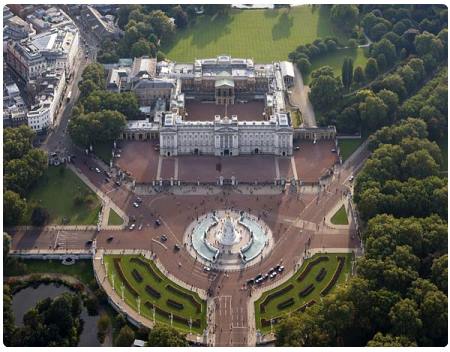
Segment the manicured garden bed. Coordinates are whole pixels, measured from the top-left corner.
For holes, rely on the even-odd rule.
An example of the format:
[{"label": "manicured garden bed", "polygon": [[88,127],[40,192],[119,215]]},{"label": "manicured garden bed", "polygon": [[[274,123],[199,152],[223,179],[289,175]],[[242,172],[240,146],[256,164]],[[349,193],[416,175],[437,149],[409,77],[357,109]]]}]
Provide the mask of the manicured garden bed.
[{"label": "manicured garden bed", "polygon": [[340,151],[340,153],[343,162],[347,160],[359,146],[363,143],[363,139],[352,139],[348,138],[350,139],[338,139],[338,143]]},{"label": "manicured garden bed", "polygon": [[114,284],[117,292],[121,292],[121,285],[124,284],[124,297],[127,304],[137,311],[138,298],[139,296],[141,313],[140,314],[153,321],[153,310],[155,313],[155,319],[162,323],[170,325],[170,319],[172,314],[172,323],[174,327],[184,332],[189,332],[189,319],[192,319],[192,332],[201,334],[206,326],[206,302],[199,297],[197,293],[188,290],[178,285],[171,281],[160,272],[153,262],[142,257],[129,255],[119,256],[108,255],[104,257],[104,262],[108,264],[109,281],[112,283],[111,276],[111,267],[115,273]]},{"label": "manicured garden bed", "polygon": [[348,219],[345,207],[343,204],[336,213],[332,216],[331,220],[330,220],[332,224],[339,225],[348,225]]},{"label": "manicured garden bed", "polygon": [[[256,326],[261,332],[266,333],[270,331],[270,319],[273,319],[273,324],[276,325],[280,317],[288,313],[299,311],[302,312],[308,307],[313,305],[320,300],[321,293],[326,289],[328,293],[338,284],[345,280],[345,273],[350,272],[351,258],[352,254],[318,254],[305,261],[302,266],[289,280],[277,287],[264,293],[255,303],[255,308]],[[344,260],[338,259],[338,257],[346,258]],[[322,280],[317,280],[320,274]]]}]

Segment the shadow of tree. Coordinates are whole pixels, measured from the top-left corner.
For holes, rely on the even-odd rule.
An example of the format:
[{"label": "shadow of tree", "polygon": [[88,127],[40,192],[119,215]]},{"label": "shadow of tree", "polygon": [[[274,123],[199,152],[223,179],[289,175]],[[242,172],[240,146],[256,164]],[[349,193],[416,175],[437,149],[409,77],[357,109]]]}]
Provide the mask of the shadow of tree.
[{"label": "shadow of tree", "polygon": [[198,17],[196,21],[189,27],[179,32],[171,43],[163,47],[166,52],[171,50],[176,45],[179,40],[183,40],[191,37],[190,42],[191,45],[200,49],[207,46],[209,44],[216,41],[221,37],[232,32],[229,26],[233,18],[228,14],[217,14],[213,16],[204,15]]},{"label": "shadow of tree", "polygon": [[288,12],[283,12],[278,21],[273,27],[272,30],[272,39],[275,41],[280,40],[280,39],[289,37],[291,32],[291,29],[293,25],[293,17],[288,14]]}]

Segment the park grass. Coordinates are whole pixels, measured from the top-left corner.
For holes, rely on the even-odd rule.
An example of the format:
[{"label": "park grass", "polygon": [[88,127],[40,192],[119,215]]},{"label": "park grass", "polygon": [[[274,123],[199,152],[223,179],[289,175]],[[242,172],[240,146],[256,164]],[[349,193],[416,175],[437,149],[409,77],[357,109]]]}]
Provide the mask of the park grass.
[{"label": "park grass", "polygon": [[[197,293],[188,290],[178,285],[171,281],[162,273],[159,270],[153,262],[141,256],[125,255],[120,256],[116,255],[108,255],[104,257],[104,261],[108,266],[108,275],[110,283],[112,284],[111,273],[114,273],[114,286],[117,293],[121,296],[121,282],[114,266],[113,259],[119,257],[121,258],[121,266],[126,279],[138,293],[141,300],[140,309],[143,316],[153,321],[153,310],[145,306],[145,302],[149,302],[154,304],[165,311],[183,317],[187,319],[192,318],[192,320],[200,319],[201,323],[199,328],[193,327],[191,332],[201,334],[206,327],[206,302],[199,297]],[[195,300],[201,304],[201,313],[197,313],[195,308],[190,301],[185,298],[173,293],[165,288],[168,284],[180,290],[193,296]],[[129,261],[134,257],[138,257],[149,264],[163,281],[159,282],[139,264]],[[129,290],[125,286],[124,291],[125,302],[132,308],[137,311],[137,301]],[[145,289],[145,285],[149,285],[154,289],[161,293],[161,297],[157,299],[147,293]],[[183,310],[178,310],[166,304],[167,299],[171,299],[184,305]],[[185,333],[189,333],[189,327],[174,320],[173,327]],[[170,325],[170,320],[164,316],[157,313],[155,315],[156,321]],[[132,275],[132,269],[136,269],[142,277],[143,281],[138,283]]]},{"label": "park grass", "polygon": [[[34,202],[47,209],[50,215],[49,224],[62,224],[64,217],[68,219],[67,225],[95,225],[98,219],[98,215],[101,206],[99,200],[91,190],[77,177],[75,173],[61,165],[57,167],[50,166],[42,177],[38,181],[26,198],[28,202],[34,203]],[[91,194],[95,196],[95,202],[89,207],[83,204],[78,206],[74,204],[74,198],[80,194],[84,195]],[[22,223],[25,224],[31,224],[31,207],[28,207]]]},{"label": "park grass", "polygon": [[305,84],[310,84],[310,73],[315,70],[323,66],[330,66],[333,70],[336,77],[341,77],[342,65],[346,57],[353,59],[353,67],[355,68],[358,66],[365,67],[368,59],[367,55],[368,51],[368,48],[347,48],[345,49],[341,49],[318,58],[311,61],[311,67],[308,74],[304,75],[303,79]]},{"label": "park grass", "polygon": [[[27,259],[20,261],[25,264],[25,271],[20,273],[20,275],[24,275],[38,273],[56,273],[68,275],[74,277],[82,282],[87,285],[94,279],[94,275],[93,268],[91,260],[77,260],[75,264],[69,265],[63,265],[60,260],[47,260]],[[12,276],[19,274],[12,271],[7,274],[10,276]]]},{"label": "park grass", "polygon": [[333,215],[331,219],[331,223],[337,225],[348,225],[348,219],[344,204],[342,205],[337,212]]},{"label": "park grass", "polygon": [[[345,256],[346,260],[342,271],[335,285],[331,291],[332,292],[337,285],[344,282],[346,278],[346,274],[350,273],[352,254],[348,253],[344,254],[320,254],[320,253],[304,261],[303,265],[291,278],[281,285],[264,293],[255,303],[255,310],[256,328],[263,333],[270,333],[270,327],[262,327],[261,323],[261,319],[266,319],[268,320],[288,314],[292,313],[303,305],[312,300],[320,303],[320,293],[327,285],[333,276],[338,264],[337,256]],[[326,256],[331,260],[322,262],[314,266],[306,277],[300,283],[296,280],[305,268],[307,263],[318,256]],[[285,294],[277,297],[270,301],[266,307],[264,313],[261,314],[260,305],[269,294],[282,289],[291,284],[295,287]],[[295,301],[294,305],[281,311],[277,309],[277,304],[285,301],[292,297]],[[313,282],[315,286],[314,291],[304,298],[300,298],[298,294],[302,290]],[[325,268],[327,272],[325,277],[321,282],[317,282],[315,279],[321,268]],[[312,307],[307,309],[314,309],[314,304]],[[274,327],[278,324],[275,322]]]},{"label": "park grass", "polygon": [[299,110],[294,110],[290,112],[291,120],[291,121],[293,128],[299,128],[303,121],[301,114]]},{"label": "park grass", "polygon": [[122,225],[124,221],[123,220],[111,207],[109,214],[108,223],[108,225]]},{"label": "park grass", "polygon": [[347,160],[359,146],[363,143],[363,139],[338,139],[338,143],[341,157],[343,162]]},{"label": "park grass", "polygon": [[257,62],[268,63],[274,60],[286,60],[290,52],[300,45],[311,43],[317,38],[336,37],[342,45],[346,45],[348,37],[330,22],[329,8],[314,6],[297,6],[289,9],[244,10],[232,9],[228,15],[217,15],[213,16],[203,15],[197,17],[196,21],[183,30],[178,30],[172,43],[164,45],[162,49],[169,59],[180,62],[192,62],[194,59],[212,57],[225,54],[235,57],[252,58]]}]

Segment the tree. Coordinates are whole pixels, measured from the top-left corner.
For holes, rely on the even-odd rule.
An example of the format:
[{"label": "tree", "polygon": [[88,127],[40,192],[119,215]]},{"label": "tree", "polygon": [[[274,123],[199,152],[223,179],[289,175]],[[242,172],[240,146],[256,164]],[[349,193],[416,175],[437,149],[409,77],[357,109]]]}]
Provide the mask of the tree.
[{"label": "tree", "polygon": [[372,47],[371,48],[371,56],[377,58],[381,55],[384,55],[386,61],[387,67],[390,67],[395,62],[396,58],[397,58],[395,45],[391,43],[388,39],[383,39],[378,42],[374,43]]},{"label": "tree", "polygon": [[297,63],[297,66],[301,73],[304,75],[308,73],[311,67],[311,64],[309,60],[305,58],[300,58]]},{"label": "tree", "polygon": [[8,161],[14,159],[20,158],[25,155],[28,151],[32,149],[32,141],[36,133],[30,127],[23,125],[16,128],[5,128],[3,138],[3,150],[4,160]]},{"label": "tree", "polygon": [[187,347],[188,345],[184,335],[183,335],[176,330],[168,326],[160,324],[156,324],[151,331],[148,338],[148,342],[149,346],[158,347]]},{"label": "tree", "polygon": [[342,84],[347,91],[350,87],[352,83],[353,79],[353,60],[350,58],[345,58],[343,62],[342,69],[342,76],[341,74],[342,80]]},{"label": "tree", "polygon": [[390,90],[382,89],[377,94],[377,95],[383,102],[387,107],[387,111],[388,115],[390,115],[392,120],[394,119],[396,112],[398,108],[399,100],[398,95]]},{"label": "tree", "polygon": [[344,28],[347,31],[352,29],[355,25],[357,21],[359,13],[358,7],[355,5],[333,5],[331,9],[331,20],[337,25]]},{"label": "tree", "polygon": [[444,46],[440,39],[434,35],[426,31],[421,34],[419,34],[415,37],[414,44],[417,52],[421,57],[425,57],[426,55],[430,55],[437,59],[441,58],[444,50]]},{"label": "tree", "polygon": [[42,207],[38,206],[33,209],[31,217],[31,222],[33,226],[44,226],[48,221],[50,217],[49,213],[48,213],[47,209],[46,209]]},{"label": "tree", "polygon": [[388,108],[384,102],[378,97],[367,97],[364,103],[360,104],[359,108],[361,119],[364,124],[370,131],[374,131],[379,128],[387,124],[390,119],[387,114]]},{"label": "tree", "polygon": [[172,7],[173,16],[175,19],[175,23],[178,28],[185,28],[188,24],[188,15],[183,9],[180,5],[179,5]]},{"label": "tree", "polygon": [[405,336],[393,336],[390,334],[383,335],[382,333],[378,332],[373,338],[372,340],[368,342],[367,346],[370,347],[417,347],[416,343]]},{"label": "tree", "polygon": [[419,150],[407,155],[405,160],[402,163],[402,167],[408,175],[411,175],[418,178],[424,178],[431,175],[437,175],[439,172],[439,166],[436,162],[431,156],[427,150]]},{"label": "tree", "polygon": [[84,147],[101,142],[107,142],[118,138],[126,123],[124,115],[117,111],[105,110],[104,111],[94,112],[81,115],[75,118],[72,118],[69,124],[69,133],[76,144]]},{"label": "tree", "polygon": [[365,69],[365,75],[368,80],[372,80],[376,78],[377,77],[379,73],[377,61],[373,58],[369,58],[366,64]]},{"label": "tree", "polygon": [[20,198],[20,195],[10,190],[5,190],[3,197],[3,206],[4,226],[16,226],[24,215],[26,207],[26,202]]},{"label": "tree", "polygon": [[[321,75],[319,70],[315,70],[312,74],[311,90],[309,94],[309,98],[316,109],[324,111],[338,102],[342,95],[342,83],[338,79],[327,73]],[[322,67],[320,70],[326,69],[326,67]]]},{"label": "tree", "polygon": [[365,79],[365,76],[363,68],[361,66],[357,66],[354,71],[353,81],[355,82],[357,86],[358,86],[364,83]]},{"label": "tree", "polygon": [[437,286],[441,290],[447,294],[448,286],[448,255],[446,254],[433,260],[433,263],[431,269],[431,277],[433,281]]},{"label": "tree", "polygon": [[132,43],[131,50],[131,56],[134,58],[138,57],[147,56],[154,57],[156,54],[156,49],[154,45],[150,43],[146,40],[146,39],[142,38],[141,39],[133,44]]},{"label": "tree", "polygon": [[150,24],[154,30],[157,37],[161,39],[162,42],[170,41],[175,33],[175,26],[164,12],[160,10],[155,10],[157,11],[152,11],[149,15]]},{"label": "tree", "polygon": [[[10,347],[11,345],[11,340],[15,332],[16,327],[15,326],[15,321],[14,314],[12,308],[12,296],[10,287],[6,283],[3,286],[3,342],[5,346]],[[4,252],[5,254],[5,233],[4,235]],[[4,254],[4,260],[6,258]]]},{"label": "tree", "polygon": [[126,325],[127,326],[122,327],[115,341],[115,346],[120,347],[129,347],[133,344],[134,338],[135,340],[134,332],[131,328]]}]

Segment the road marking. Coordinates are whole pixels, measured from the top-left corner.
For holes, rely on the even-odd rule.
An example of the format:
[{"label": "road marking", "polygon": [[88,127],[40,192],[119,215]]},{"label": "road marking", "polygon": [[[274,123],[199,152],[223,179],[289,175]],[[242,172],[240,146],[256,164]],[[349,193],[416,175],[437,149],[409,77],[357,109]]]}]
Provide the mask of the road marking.
[{"label": "road marking", "polygon": [[280,179],[280,175],[279,162],[277,157],[275,155],[274,160],[275,164],[276,178],[279,179]]},{"label": "road marking", "polygon": [[179,166],[178,161],[178,157],[175,158],[175,163],[174,178],[176,180],[178,180]]},{"label": "road marking", "polygon": [[57,234],[55,239],[54,248],[56,248],[57,243],[60,231],[59,229],[57,232]]},{"label": "road marking", "polygon": [[162,159],[162,158],[160,155],[158,161],[157,174],[156,179],[159,180],[161,175]]},{"label": "road marking", "polygon": [[292,155],[291,160],[291,165],[293,172],[293,173],[295,180],[298,180],[298,177],[296,167],[295,159]]}]

